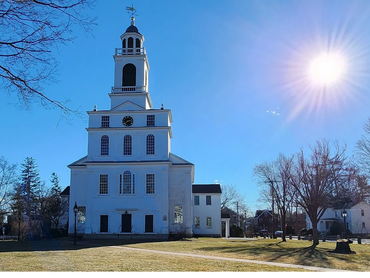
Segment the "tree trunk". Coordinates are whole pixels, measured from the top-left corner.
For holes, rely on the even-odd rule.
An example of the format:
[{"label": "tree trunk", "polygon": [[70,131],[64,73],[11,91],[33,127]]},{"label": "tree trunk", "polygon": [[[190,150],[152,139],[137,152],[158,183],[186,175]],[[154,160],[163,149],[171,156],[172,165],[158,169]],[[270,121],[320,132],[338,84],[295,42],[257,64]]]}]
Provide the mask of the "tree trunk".
[{"label": "tree trunk", "polygon": [[317,222],[319,222],[315,219],[316,220],[312,220],[313,237],[313,246],[319,245],[319,237],[317,227]]},{"label": "tree trunk", "polygon": [[332,252],[345,254],[349,254],[353,253],[350,248],[349,244],[350,242],[346,239],[338,239],[336,243],[336,249],[333,251]]}]

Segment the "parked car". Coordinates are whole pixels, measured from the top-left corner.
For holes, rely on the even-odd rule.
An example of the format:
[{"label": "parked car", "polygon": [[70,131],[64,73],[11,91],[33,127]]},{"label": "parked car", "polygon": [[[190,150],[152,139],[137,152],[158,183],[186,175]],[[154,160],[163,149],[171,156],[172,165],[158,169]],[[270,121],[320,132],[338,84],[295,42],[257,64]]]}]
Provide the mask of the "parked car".
[{"label": "parked car", "polygon": [[283,231],[275,231],[275,236],[278,237],[282,237],[283,233]]},{"label": "parked car", "polygon": [[268,236],[268,230],[260,230],[260,236]]}]

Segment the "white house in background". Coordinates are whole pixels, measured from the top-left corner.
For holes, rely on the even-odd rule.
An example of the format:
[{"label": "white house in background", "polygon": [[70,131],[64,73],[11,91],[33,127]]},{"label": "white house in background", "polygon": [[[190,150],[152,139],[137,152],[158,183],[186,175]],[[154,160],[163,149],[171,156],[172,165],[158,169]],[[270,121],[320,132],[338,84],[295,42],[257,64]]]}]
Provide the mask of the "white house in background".
[{"label": "white house in background", "polygon": [[[346,205],[345,209],[347,213],[346,222],[347,230],[351,231],[354,234],[370,234],[370,204],[365,202],[361,202],[354,205]],[[344,209],[343,207],[341,208],[331,208],[327,209],[318,224],[318,232],[328,233],[334,222],[338,222],[344,225],[344,218],[341,216]],[[307,214],[306,217],[306,229],[312,229],[312,224]]]},{"label": "white house in background", "polygon": [[[221,224],[221,188],[219,184],[209,184],[205,185],[201,184],[193,184],[192,189],[193,194],[193,198],[194,232],[194,236],[216,236],[220,237],[222,235]],[[228,221],[226,230],[228,231]]]},{"label": "white house in background", "polygon": [[155,237],[166,238],[172,233],[185,233],[192,236],[193,229],[200,233],[217,235],[221,234],[220,192],[213,192],[213,185],[208,186],[209,190],[206,195],[197,193],[202,204],[210,195],[212,204],[203,212],[198,210],[194,212],[192,187],[194,180],[194,165],[171,152],[172,128],[171,130],[172,117],[171,110],[162,108],[156,109],[152,108],[152,103],[148,88],[149,63],[144,46],[144,37],[138,30],[132,17],[131,24],[121,36],[121,47],[114,50],[114,84],[109,95],[112,106],[107,110],[99,110],[95,107],[92,111],[88,111],[89,121],[87,130],[88,134],[88,142],[87,155],[69,165],[71,173],[69,203],[69,234],[74,232],[74,204],[78,206],[77,223],[77,231],[88,236],[98,237],[121,236]]}]

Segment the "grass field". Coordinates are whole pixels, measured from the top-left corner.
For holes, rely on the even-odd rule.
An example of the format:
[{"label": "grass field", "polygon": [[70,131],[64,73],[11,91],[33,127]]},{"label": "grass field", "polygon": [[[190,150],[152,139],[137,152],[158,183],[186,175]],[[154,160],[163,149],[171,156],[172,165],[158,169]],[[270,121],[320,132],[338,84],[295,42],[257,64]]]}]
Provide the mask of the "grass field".
[{"label": "grass field", "polygon": [[111,247],[112,246],[124,246],[134,248],[166,251],[243,259],[247,259],[322,267],[335,269],[361,271],[370,271],[370,244],[352,244],[351,248],[354,254],[340,254],[329,252],[335,250],[335,243],[321,243],[313,251],[310,247],[312,242],[292,240],[283,243],[278,239],[243,240],[233,240],[204,238],[175,241],[154,242],[142,243],[129,243],[117,240],[98,240],[94,241],[80,240],[75,247],[71,240],[40,241],[19,242],[13,241],[0,241],[0,271],[26,271],[31,272],[36,271],[40,272],[47,271],[122,271],[127,272],[158,271],[162,272],[215,271],[247,271],[251,272],[260,271],[303,271],[298,269],[238,262],[225,261],[161,254],[157,254]]}]

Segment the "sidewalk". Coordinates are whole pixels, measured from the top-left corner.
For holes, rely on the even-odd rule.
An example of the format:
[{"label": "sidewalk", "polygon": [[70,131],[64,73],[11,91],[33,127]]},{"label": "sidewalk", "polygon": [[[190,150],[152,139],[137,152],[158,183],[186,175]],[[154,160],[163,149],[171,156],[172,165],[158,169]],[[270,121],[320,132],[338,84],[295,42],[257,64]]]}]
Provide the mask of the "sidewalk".
[{"label": "sidewalk", "polygon": [[182,256],[201,258],[206,259],[221,260],[238,262],[251,263],[265,265],[271,265],[281,267],[297,268],[299,269],[312,271],[325,272],[353,272],[351,271],[325,268],[308,266],[301,265],[287,264],[284,263],[270,262],[253,260],[241,259],[222,257],[201,255],[185,253],[181,253],[165,251],[161,251],[135,248],[119,246],[110,246],[113,248],[119,248],[128,250],[133,251],[141,252],[156,253],[169,255]]}]

